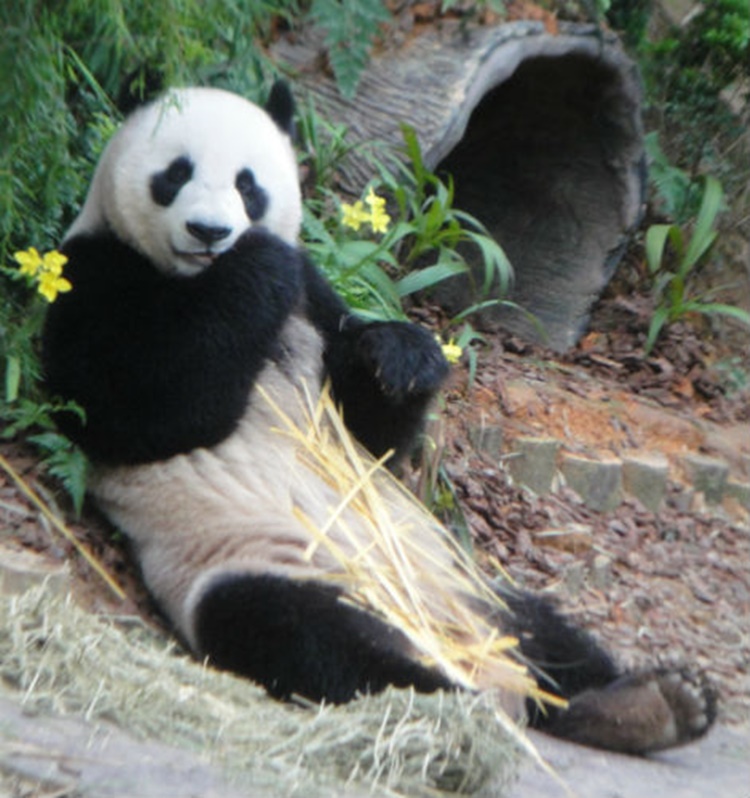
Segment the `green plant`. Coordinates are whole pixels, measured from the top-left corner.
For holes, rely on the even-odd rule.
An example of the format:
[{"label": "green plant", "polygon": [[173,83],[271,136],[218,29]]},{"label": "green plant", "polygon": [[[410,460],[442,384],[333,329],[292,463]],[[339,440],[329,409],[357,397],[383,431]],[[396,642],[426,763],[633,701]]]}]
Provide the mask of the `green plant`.
[{"label": "green plant", "polygon": [[671,158],[691,174],[697,174],[708,165],[712,173],[719,174],[731,193],[734,181],[742,189],[747,182],[747,170],[728,169],[722,174],[722,150],[744,133],[744,124],[729,108],[721,93],[734,82],[747,93],[745,80],[750,73],[750,62],[746,56],[750,39],[750,6],[746,0],[716,0],[703,4],[684,26],[672,29],[662,38],[655,42],[645,42],[640,49],[640,61],[653,117],[661,130],[667,134]]},{"label": "green plant", "polygon": [[688,221],[697,211],[701,197],[701,181],[692,178],[686,171],[671,164],[660,145],[658,131],[653,131],[645,136],[645,147],[649,160],[649,180],[654,189],[659,209],[669,218],[680,224]]},{"label": "green plant", "polygon": [[[414,130],[403,127],[406,160],[395,162],[392,168],[381,161],[376,164],[379,174],[376,186],[387,195],[396,221],[371,237],[363,237],[356,222],[358,205],[362,221],[369,217],[362,201],[341,207],[330,190],[321,190],[313,205],[315,210],[306,209],[303,225],[303,237],[314,259],[334,285],[353,307],[370,314],[392,318],[404,318],[402,303],[406,297],[434,286],[443,280],[470,271],[459,245],[471,245],[479,251],[484,267],[483,289],[487,292],[496,285],[500,294],[508,289],[512,276],[512,269],[502,249],[475,218],[453,207],[453,188],[428,170],[424,164]],[[475,307],[466,310],[455,323],[459,323]],[[368,197],[374,189],[370,185]]]},{"label": "green plant", "polygon": [[609,8],[606,13],[607,20],[614,29],[621,32],[627,45],[631,47],[636,47],[642,43],[647,28],[653,0],[612,0]]},{"label": "green plant", "polygon": [[[654,279],[654,292],[656,307],[650,323],[645,348],[648,353],[652,349],[659,334],[664,326],[693,313],[728,316],[750,326],[750,314],[735,306],[708,301],[706,296],[689,296],[689,279],[705,260],[719,234],[714,225],[723,202],[723,192],[720,182],[709,175],[705,181],[705,187],[700,208],[690,238],[679,224],[653,224],[646,233],[646,255],[649,271]],[[671,248],[671,252],[667,253],[667,243]]]},{"label": "green plant", "polygon": [[66,258],[55,251],[41,255],[32,247],[29,251],[16,253],[14,258],[19,265],[18,270],[0,266],[0,273],[9,281],[14,299],[20,298],[24,291],[32,296],[24,297],[17,305],[7,302],[0,313],[0,361],[5,366],[4,401],[0,407],[0,419],[4,424],[0,438],[9,439],[21,434],[36,448],[48,473],[59,480],[71,498],[75,511],[80,513],[85,493],[87,462],[84,454],[66,438],[55,431],[54,415],[59,412],[82,413],[75,404],[45,401],[38,389],[38,363],[33,347],[43,322],[46,305],[56,299],[59,293],[71,290],[71,283],[62,275]]},{"label": "green plant", "polygon": [[332,123],[320,116],[311,97],[298,109],[297,120],[298,147],[300,154],[300,165],[305,173],[304,185],[309,188],[308,207],[318,207],[313,203],[320,203],[319,207],[324,213],[326,201],[332,198],[337,171],[344,160],[357,150],[363,149],[366,145],[351,142],[347,139],[348,129],[346,125]]},{"label": "green plant", "polygon": [[[426,168],[414,129],[404,125],[402,130],[406,160],[397,162],[394,170],[381,169],[381,179],[386,190],[398,207],[400,221],[392,232],[391,247],[399,246],[399,259],[406,273],[397,283],[398,293],[403,296],[428,288],[447,278],[469,270],[461,250],[461,245],[471,245],[479,251],[484,271],[481,293],[487,295],[496,284],[499,295],[507,294],[512,278],[512,268],[503,250],[478,220],[470,214],[453,207],[454,195],[452,180],[446,182]],[[427,255],[431,265],[419,267]]]},{"label": "green plant", "polygon": [[391,15],[382,0],[313,0],[309,11],[310,19],[325,31],[325,45],[328,58],[339,88],[343,95],[350,98],[354,95],[362,73],[369,59],[369,54],[378,32],[379,26],[391,21]]}]

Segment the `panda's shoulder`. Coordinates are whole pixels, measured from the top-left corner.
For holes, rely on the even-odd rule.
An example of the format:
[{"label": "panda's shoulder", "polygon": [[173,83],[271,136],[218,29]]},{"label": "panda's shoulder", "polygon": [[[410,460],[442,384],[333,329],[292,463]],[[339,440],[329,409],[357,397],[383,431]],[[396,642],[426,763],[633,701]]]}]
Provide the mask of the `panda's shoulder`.
[{"label": "panda's shoulder", "polygon": [[147,281],[150,275],[154,275],[154,268],[149,260],[110,232],[77,235],[65,241],[61,252],[69,259],[65,270],[78,289],[93,290],[99,286],[106,287],[109,291],[118,284],[123,284]]}]

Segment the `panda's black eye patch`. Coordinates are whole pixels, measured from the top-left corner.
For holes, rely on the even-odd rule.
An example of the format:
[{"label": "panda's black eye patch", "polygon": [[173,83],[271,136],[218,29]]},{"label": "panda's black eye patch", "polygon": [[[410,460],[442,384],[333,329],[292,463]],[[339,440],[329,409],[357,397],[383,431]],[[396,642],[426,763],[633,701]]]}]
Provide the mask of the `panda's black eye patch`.
[{"label": "panda's black eye patch", "polygon": [[268,198],[266,192],[257,184],[253,172],[249,169],[245,168],[238,173],[235,182],[235,186],[243,201],[247,215],[252,221],[256,221],[262,218],[267,208],[268,202]]},{"label": "panda's black eye patch", "polygon": [[155,203],[166,208],[173,202],[180,190],[193,176],[194,166],[188,157],[182,156],[175,159],[162,171],[158,172],[152,176],[150,184],[151,195]]}]

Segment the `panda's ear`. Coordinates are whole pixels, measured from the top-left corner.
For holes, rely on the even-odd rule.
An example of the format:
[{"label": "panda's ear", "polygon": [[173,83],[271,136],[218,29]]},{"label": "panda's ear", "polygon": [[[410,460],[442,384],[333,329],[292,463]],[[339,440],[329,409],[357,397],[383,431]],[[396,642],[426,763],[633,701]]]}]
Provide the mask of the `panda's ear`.
[{"label": "panda's ear", "polygon": [[295,106],[294,99],[287,83],[281,80],[277,80],[273,86],[265,106],[265,109],[280,129],[294,140],[295,132],[294,118]]},{"label": "panda's ear", "polygon": [[165,78],[161,70],[148,64],[144,64],[131,71],[121,84],[116,101],[116,105],[123,115],[128,115],[137,108],[149,102],[162,93],[165,87]]}]

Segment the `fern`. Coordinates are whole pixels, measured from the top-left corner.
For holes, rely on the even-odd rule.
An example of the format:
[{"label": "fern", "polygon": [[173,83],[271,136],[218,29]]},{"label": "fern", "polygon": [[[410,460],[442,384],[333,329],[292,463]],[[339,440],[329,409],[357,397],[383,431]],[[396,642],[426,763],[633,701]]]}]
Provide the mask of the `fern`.
[{"label": "fern", "polygon": [[345,97],[350,98],[355,94],[362,73],[368,62],[370,52],[380,25],[389,21],[391,17],[382,0],[314,0],[310,9],[310,19],[326,32],[325,42],[329,61],[340,91]]}]

